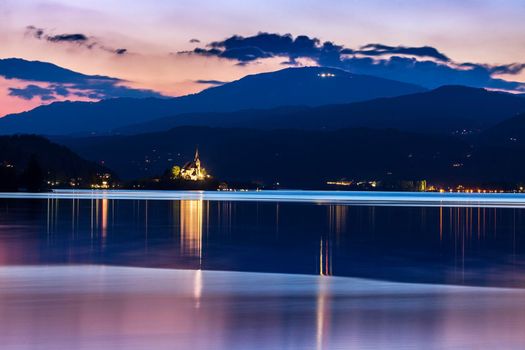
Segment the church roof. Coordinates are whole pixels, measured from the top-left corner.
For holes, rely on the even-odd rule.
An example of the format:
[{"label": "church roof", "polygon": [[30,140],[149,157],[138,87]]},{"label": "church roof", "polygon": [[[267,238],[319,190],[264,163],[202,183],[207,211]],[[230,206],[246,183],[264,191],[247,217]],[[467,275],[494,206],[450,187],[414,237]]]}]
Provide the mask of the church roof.
[{"label": "church roof", "polygon": [[186,162],[182,168],[182,170],[187,170],[194,169],[198,168],[197,163],[198,162],[200,162],[198,148],[196,148],[194,159],[191,161]]},{"label": "church roof", "polygon": [[182,169],[187,170],[197,168],[197,166],[195,162],[196,161],[190,161],[186,163],[185,163],[183,167],[182,168]]}]

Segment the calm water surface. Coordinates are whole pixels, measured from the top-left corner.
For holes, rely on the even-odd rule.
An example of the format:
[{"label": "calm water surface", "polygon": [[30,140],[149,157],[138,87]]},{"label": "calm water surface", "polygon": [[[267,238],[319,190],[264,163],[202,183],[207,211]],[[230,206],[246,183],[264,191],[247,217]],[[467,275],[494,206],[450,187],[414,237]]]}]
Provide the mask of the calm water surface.
[{"label": "calm water surface", "polygon": [[103,264],[127,266],[310,274],[360,277],[398,281],[525,287],[523,268],[525,249],[525,209],[511,208],[369,206],[334,205],[328,204],[186,200],[165,201],[145,200],[78,199],[0,199],[0,263],[4,265],[73,264]]},{"label": "calm water surface", "polygon": [[517,208],[383,206],[316,203],[202,200],[60,199],[5,199],[0,199],[0,341],[5,349],[348,349],[376,348],[415,349],[521,349],[525,347],[525,288],[525,209]]}]

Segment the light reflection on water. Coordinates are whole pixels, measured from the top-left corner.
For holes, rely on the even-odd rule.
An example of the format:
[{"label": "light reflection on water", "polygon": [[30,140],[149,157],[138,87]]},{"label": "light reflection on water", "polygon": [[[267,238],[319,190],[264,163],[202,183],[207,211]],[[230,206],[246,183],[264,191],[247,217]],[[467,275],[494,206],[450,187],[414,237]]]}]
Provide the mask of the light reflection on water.
[{"label": "light reflection on water", "polygon": [[204,219],[203,214],[203,200],[184,200],[180,202],[180,236],[181,254],[185,256],[198,257],[200,262],[202,256],[203,222]]},{"label": "light reflection on water", "polygon": [[523,249],[525,222],[522,208],[444,207],[399,207],[349,206],[340,204],[284,203],[210,201],[197,199],[167,201],[95,199],[63,199],[28,200],[0,199],[0,260],[3,264],[105,264],[156,267],[298,273],[363,277],[402,281],[486,285],[523,286]]},{"label": "light reflection on water", "polygon": [[132,268],[101,266],[68,266],[64,267],[0,267],[0,341],[5,349],[220,349],[362,349],[375,348],[398,349],[521,349],[525,343],[525,314],[521,311],[525,306],[525,291],[518,289],[510,289],[406,284],[356,279],[294,275]]},{"label": "light reflection on water", "polygon": [[[119,200],[106,198],[72,199],[45,198],[28,200],[0,199],[0,344],[7,349],[209,349],[307,349],[418,348],[431,349],[454,348],[523,348],[525,320],[525,291],[516,287],[524,287],[525,219],[523,208],[450,207],[399,207],[349,206],[341,204],[210,201],[197,198],[171,201],[137,200]],[[450,284],[508,287],[515,289],[451,286]],[[423,282],[427,284],[409,284],[377,280]],[[326,276],[368,277],[372,280]],[[50,264],[63,266],[28,266]],[[261,274],[252,271],[280,273]]]}]

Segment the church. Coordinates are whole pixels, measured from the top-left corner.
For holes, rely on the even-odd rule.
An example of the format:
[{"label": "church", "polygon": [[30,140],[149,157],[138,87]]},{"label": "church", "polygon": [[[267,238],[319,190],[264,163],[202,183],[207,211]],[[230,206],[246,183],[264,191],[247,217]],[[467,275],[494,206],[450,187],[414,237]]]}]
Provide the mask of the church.
[{"label": "church", "polygon": [[197,148],[195,154],[193,161],[188,162],[181,168],[180,173],[180,177],[185,180],[196,181],[200,181],[210,177],[206,172],[205,168],[201,166],[201,162],[199,156],[199,152]]}]

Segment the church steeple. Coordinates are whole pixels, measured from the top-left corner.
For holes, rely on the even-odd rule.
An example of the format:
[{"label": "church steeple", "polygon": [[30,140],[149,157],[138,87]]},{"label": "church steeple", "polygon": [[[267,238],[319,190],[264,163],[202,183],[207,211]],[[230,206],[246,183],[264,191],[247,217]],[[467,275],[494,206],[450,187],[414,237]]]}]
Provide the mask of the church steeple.
[{"label": "church steeple", "polygon": [[210,177],[206,172],[205,168],[201,167],[201,163],[200,159],[199,150],[197,146],[196,148],[193,161],[187,162],[180,170],[180,177],[185,180],[190,180],[194,181],[203,180]]},{"label": "church steeple", "polygon": [[201,168],[201,163],[199,158],[199,154],[198,147],[197,147],[195,152],[194,161],[195,164],[197,169],[197,173],[200,174]]},{"label": "church steeple", "polygon": [[194,159],[194,161],[200,160],[199,159],[199,151],[197,146],[196,148]]}]

